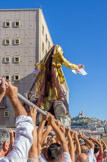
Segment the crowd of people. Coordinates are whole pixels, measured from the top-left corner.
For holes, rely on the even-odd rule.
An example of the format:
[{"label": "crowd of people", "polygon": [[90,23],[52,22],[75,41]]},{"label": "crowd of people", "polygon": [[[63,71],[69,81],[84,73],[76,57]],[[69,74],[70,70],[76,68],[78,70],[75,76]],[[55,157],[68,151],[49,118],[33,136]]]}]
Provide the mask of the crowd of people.
[{"label": "crowd of people", "polygon": [[9,82],[6,82],[4,78],[1,78],[0,91],[0,103],[5,95],[8,97],[13,107],[16,117],[16,126],[15,137],[13,132],[12,129],[5,128],[0,127],[0,162],[107,162],[107,146],[105,142],[101,139],[97,139],[91,136],[89,138],[85,136],[85,135],[81,133],[77,133],[76,131],[71,131],[70,127],[65,128],[64,126],[61,126],[60,121],[56,120],[55,119],[53,115],[48,112],[47,111],[47,116],[42,115],[42,120],[39,126],[37,128],[36,123],[37,110],[36,107],[32,107],[29,114],[28,114],[18,98],[18,91],[17,87],[16,87]]}]

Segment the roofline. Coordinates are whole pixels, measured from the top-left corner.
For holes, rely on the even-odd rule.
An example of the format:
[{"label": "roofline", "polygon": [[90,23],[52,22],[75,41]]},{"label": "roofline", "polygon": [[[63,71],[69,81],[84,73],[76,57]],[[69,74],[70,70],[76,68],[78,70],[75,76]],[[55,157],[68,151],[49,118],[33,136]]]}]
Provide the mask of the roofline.
[{"label": "roofline", "polygon": [[[41,11],[42,14],[45,21],[46,22],[43,12],[42,9],[38,8],[34,8],[30,9],[0,9],[0,11]],[[51,37],[50,32],[49,33],[50,37],[53,44],[53,41]],[[47,24],[47,22],[46,25],[49,32],[49,30]]]},{"label": "roofline", "polygon": [[[54,46],[54,44],[53,41],[51,37],[47,23],[46,24],[47,28],[48,31],[52,42]],[[41,12],[45,21],[46,22],[46,20],[42,9],[40,9]]]},{"label": "roofline", "polygon": [[27,11],[27,10],[30,11],[42,10],[39,8],[32,8],[30,9],[0,9],[0,11],[24,11],[22,10]]}]

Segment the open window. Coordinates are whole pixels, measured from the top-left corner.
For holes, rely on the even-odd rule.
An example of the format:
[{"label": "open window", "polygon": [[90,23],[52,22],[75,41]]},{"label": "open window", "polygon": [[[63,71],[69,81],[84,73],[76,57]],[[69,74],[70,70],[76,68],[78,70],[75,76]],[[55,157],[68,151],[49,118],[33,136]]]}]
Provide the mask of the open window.
[{"label": "open window", "polygon": [[47,54],[47,50],[45,50],[45,54]]},{"label": "open window", "polygon": [[4,63],[9,64],[10,62],[10,56],[5,56],[4,61]]},{"label": "open window", "polygon": [[48,40],[48,49],[50,49],[50,42]]},{"label": "open window", "polygon": [[8,74],[5,75],[5,80],[8,81],[10,81],[10,75]]},{"label": "open window", "polygon": [[20,57],[19,56],[15,56],[14,59],[14,63],[19,63],[20,61]]},{"label": "open window", "polygon": [[5,38],[4,43],[5,47],[6,46],[10,45],[11,41],[10,38]]},{"label": "open window", "polygon": [[16,82],[20,80],[20,75],[19,74],[15,74],[14,77],[14,81],[16,81]]},{"label": "open window", "polygon": [[4,117],[9,117],[9,111],[4,111]]},{"label": "open window", "polygon": [[15,38],[14,41],[14,45],[19,45],[20,43],[20,38]]},{"label": "open window", "polygon": [[42,25],[42,33],[44,36],[44,25]]},{"label": "open window", "polygon": [[44,43],[42,41],[42,51],[44,54]]},{"label": "open window", "polygon": [[48,38],[46,33],[46,44],[48,42]]},{"label": "open window", "polygon": [[21,27],[20,26],[20,22],[21,21],[17,20],[14,22],[14,27],[17,28]]},{"label": "open window", "polygon": [[10,28],[11,26],[11,21],[7,20],[4,22],[4,27],[6,28]]}]

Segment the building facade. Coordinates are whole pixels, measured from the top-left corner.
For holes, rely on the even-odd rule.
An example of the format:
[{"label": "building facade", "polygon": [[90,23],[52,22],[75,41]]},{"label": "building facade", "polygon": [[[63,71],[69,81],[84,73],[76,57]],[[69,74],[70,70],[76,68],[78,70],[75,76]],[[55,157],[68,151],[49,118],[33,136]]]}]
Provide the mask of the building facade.
[{"label": "building facade", "polygon": [[[10,10],[0,10],[0,77],[4,76],[7,81],[11,81],[14,85],[18,87],[19,93],[23,95],[28,91],[29,91],[33,82],[32,72],[33,72],[35,65],[35,63],[39,62],[53,45],[53,44],[47,25],[41,9],[15,9]],[[0,125],[13,126],[14,126],[15,122],[15,116],[10,102],[9,102],[7,97],[4,97],[3,101],[0,104]]]}]

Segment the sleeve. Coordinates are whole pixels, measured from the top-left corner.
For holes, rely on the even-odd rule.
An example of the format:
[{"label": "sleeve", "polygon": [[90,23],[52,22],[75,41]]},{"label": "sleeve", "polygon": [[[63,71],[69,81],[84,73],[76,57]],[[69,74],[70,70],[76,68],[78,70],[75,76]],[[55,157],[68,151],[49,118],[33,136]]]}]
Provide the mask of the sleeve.
[{"label": "sleeve", "polygon": [[69,153],[65,152],[63,154],[63,158],[62,162],[72,162],[71,158]]},{"label": "sleeve", "polygon": [[16,120],[16,132],[15,141],[13,146],[13,150],[7,155],[7,159],[8,158],[10,162],[26,162],[28,157],[28,153],[31,146],[33,142],[32,132],[34,128],[33,125],[33,123],[31,117],[21,116],[23,115],[19,116],[18,116]]}]

